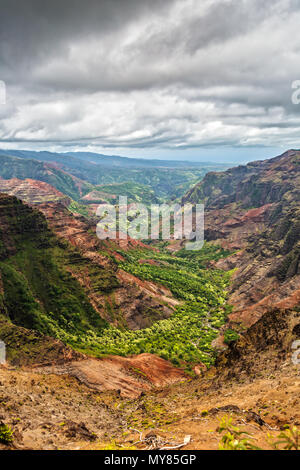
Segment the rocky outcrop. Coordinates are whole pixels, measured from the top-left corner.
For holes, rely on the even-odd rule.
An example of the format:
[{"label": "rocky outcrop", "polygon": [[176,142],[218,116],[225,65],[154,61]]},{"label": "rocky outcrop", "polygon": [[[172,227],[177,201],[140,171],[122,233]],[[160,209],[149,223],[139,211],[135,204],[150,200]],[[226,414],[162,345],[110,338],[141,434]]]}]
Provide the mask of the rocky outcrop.
[{"label": "rocky outcrop", "polygon": [[300,152],[296,150],[290,150],[279,156],[268,160],[252,162],[246,165],[241,165],[228,170],[224,172],[212,172],[207,174],[202,181],[186,193],[183,198],[183,202],[196,203],[202,202],[210,209],[220,209],[229,204],[238,203],[242,208],[260,207],[265,204],[280,202],[287,192],[291,191],[296,192],[299,199],[300,193],[300,189],[296,188],[299,181],[299,156]]},{"label": "rocky outcrop", "polygon": [[54,364],[64,364],[68,362],[83,359],[84,355],[75,351],[58,340],[48,336],[43,335],[42,333],[17,326],[11,323],[7,318],[0,316],[0,339],[6,344],[7,361],[10,365],[20,367],[29,367]]},{"label": "rocky outcrop", "polygon": [[236,307],[230,317],[231,322],[249,326],[256,322],[267,309],[276,306],[285,308],[297,305],[299,301],[300,277],[299,263],[300,219],[299,207],[300,197],[300,151],[290,150],[282,155],[269,160],[254,162],[219,173],[210,173],[196,186],[185,195],[182,202],[205,203],[205,239],[230,250],[234,253],[226,259],[216,263],[216,267],[234,271],[230,292],[230,302]]},{"label": "rocky outcrop", "polygon": [[61,203],[67,207],[71,202],[70,198],[66,196],[52,186],[47,183],[30,179],[21,180],[17,178],[10,179],[6,180],[0,177],[0,193],[5,193],[10,195],[15,196],[19,199],[27,203],[36,205],[47,202],[57,202]]},{"label": "rocky outcrop", "polygon": [[248,329],[246,333],[242,334],[239,340],[231,344],[228,350],[219,355],[216,364],[219,376],[219,380],[236,378],[240,379],[245,374],[252,376],[263,371],[270,374],[275,370],[279,370],[287,360],[287,365],[292,365],[293,342],[300,339],[300,314],[298,309],[289,309],[269,308],[257,322]]},{"label": "rocky outcrop", "polygon": [[62,366],[45,367],[37,370],[43,373],[73,376],[86,385],[91,388],[100,391],[113,390],[119,392],[121,396],[130,397],[139,397],[142,393],[150,390],[156,387],[161,387],[183,381],[188,378],[182,370],[174,367],[170,363],[159,357],[152,354],[142,354],[130,358],[126,358],[117,356],[109,356],[100,360],[90,358],[85,360],[70,362]]}]

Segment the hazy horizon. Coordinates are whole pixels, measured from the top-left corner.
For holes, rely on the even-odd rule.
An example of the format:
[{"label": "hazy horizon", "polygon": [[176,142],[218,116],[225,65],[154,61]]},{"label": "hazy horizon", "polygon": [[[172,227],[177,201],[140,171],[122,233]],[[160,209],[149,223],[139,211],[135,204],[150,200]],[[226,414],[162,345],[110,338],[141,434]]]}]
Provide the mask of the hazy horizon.
[{"label": "hazy horizon", "polygon": [[198,149],[193,152],[185,152],[181,151],[177,152],[171,151],[169,153],[163,152],[150,152],[146,154],[142,152],[138,153],[134,152],[109,153],[104,150],[98,150],[97,148],[81,147],[62,148],[56,147],[33,146],[28,147],[26,146],[0,146],[0,150],[12,150],[39,152],[44,152],[42,151],[57,153],[83,152],[96,153],[110,157],[116,156],[135,159],[158,160],[168,160],[204,163],[220,163],[236,165],[239,164],[246,164],[252,161],[269,159],[279,155],[290,149],[279,149],[281,148],[269,149],[262,148],[256,149],[227,149],[224,151],[221,149],[203,149],[200,153]]}]

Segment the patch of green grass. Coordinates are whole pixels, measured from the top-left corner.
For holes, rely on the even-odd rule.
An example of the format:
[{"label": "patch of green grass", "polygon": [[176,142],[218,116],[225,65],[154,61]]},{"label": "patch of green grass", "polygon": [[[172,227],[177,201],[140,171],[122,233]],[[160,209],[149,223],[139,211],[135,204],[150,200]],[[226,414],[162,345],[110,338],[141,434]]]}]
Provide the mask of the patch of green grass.
[{"label": "patch of green grass", "polygon": [[236,331],[229,329],[227,329],[224,334],[224,343],[229,345],[230,344],[238,340],[239,339],[239,335]]},{"label": "patch of green grass", "polygon": [[7,445],[12,443],[13,441],[13,432],[9,426],[1,422],[0,423],[0,442]]},{"label": "patch of green grass", "polygon": [[72,201],[68,207],[68,208],[70,212],[79,214],[85,217],[89,217],[89,213],[87,208],[86,206],[75,201]]}]

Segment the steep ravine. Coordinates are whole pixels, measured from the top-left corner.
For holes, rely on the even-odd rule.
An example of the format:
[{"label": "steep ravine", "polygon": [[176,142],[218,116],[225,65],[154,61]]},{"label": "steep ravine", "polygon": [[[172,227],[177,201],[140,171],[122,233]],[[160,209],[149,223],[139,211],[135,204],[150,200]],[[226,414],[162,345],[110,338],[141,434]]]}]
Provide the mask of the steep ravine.
[{"label": "steep ravine", "polygon": [[300,290],[299,263],[300,217],[299,213],[300,193],[300,152],[291,150],[273,159],[248,164],[219,173],[210,173],[183,198],[184,202],[205,203],[205,239],[232,251],[232,255],[216,264],[217,268],[235,270],[230,289],[230,301],[234,306],[234,311],[230,318],[235,323],[248,326],[256,322],[267,309],[274,306],[290,308],[298,304]]}]

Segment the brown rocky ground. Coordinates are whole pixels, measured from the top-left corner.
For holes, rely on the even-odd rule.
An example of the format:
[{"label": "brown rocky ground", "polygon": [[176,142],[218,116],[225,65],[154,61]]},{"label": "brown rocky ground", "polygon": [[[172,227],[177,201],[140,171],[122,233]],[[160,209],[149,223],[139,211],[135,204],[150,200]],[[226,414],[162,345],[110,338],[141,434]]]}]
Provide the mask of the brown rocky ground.
[{"label": "brown rocky ground", "polygon": [[36,369],[42,373],[65,375],[75,377],[81,382],[94,389],[100,391],[112,390],[117,391],[120,396],[135,398],[138,397],[146,391],[149,391],[156,387],[163,387],[173,383],[186,380],[187,377],[183,371],[174,367],[168,362],[152,354],[144,354],[132,357],[108,356],[102,359],[96,359],[88,358],[78,361],[71,361],[62,365],[55,365]]},{"label": "brown rocky ground", "polygon": [[32,204],[38,205],[47,202],[53,202],[60,203],[66,206],[70,205],[70,198],[69,198],[49,184],[44,182],[28,178],[24,180],[21,180],[17,178],[13,178],[7,180],[0,178],[0,192],[15,196],[23,201],[27,203]]},{"label": "brown rocky ground", "polygon": [[[119,358],[107,358],[97,364],[91,359],[68,362],[69,368],[65,365],[50,368],[24,369],[0,368],[0,420],[14,429],[15,437],[13,445],[18,448],[47,449],[142,449],[170,447],[183,443],[185,436],[191,436],[191,441],[182,449],[218,449],[220,438],[218,431],[220,420],[223,416],[232,417],[233,423],[253,437],[253,444],[264,449],[270,448],[269,434],[276,436],[287,426],[300,426],[300,366],[292,362],[292,343],[299,338],[299,312],[295,310],[275,310],[268,312],[225,352],[220,355],[215,367],[194,378],[185,379],[165,361],[146,354],[131,359]],[[132,393],[133,387],[139,387],[140,396]]]},{"label": "brown rocky ground", "polygon": [[42,375],[31,371],[11,370],[0,368],[0,415],[2,420],[14,430],[15,438],[14,444],[18,448],[41,449],[76,448],[79,441],[83,442],[95,438],[94,433],[103,438],[105,433],[117,433],[121,426],[120,418],[113,410],[108,408],[101,398],[97,394],[78,382],[75,378],[52,375]]},{"label": "brown rocky ground", "polygon": [[277,435],[284,425],[300,425],[299,368],[287,362],[281,369],[271,373],[266,371],[256,378],[252,377],[244,378],[225,383],[220,387],[216,382],[211,370],[210,377],[194,379],[188,383],[169,386],[163,389],[148,393],[138,399],[123,398],[113,392],[100,392],[89,388],[72,377],[40,374],[30,371],[0,369],[0,418],[14,430],[15,437],[14,446],[18,448],[41,449],[123,449],[130,448],[145,449],[160,442],[172,446],[182,443],[186,435],[191,435],[191,442],[182,448],[186,450],[201,449],[218,449],[220,436],[217,430],[220,420],[224,416],[232,416],[234,423],[254,437],[254,444],[268,450],[267,433]]}]

